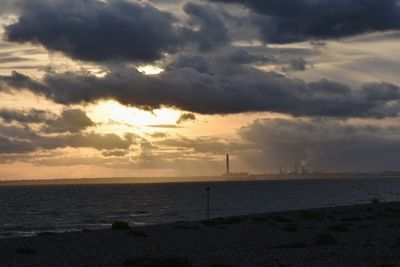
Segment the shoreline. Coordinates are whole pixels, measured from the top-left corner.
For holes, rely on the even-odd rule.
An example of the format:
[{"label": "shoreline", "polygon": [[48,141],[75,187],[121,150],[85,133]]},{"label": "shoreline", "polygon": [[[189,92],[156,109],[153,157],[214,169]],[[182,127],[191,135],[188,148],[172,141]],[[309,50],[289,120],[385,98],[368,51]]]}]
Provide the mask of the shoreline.
[{"label": "shoreline", "polygon": [[0,180],[0,186],[22,186],[45,185],[89,185],[128,184],[135,184],[139,185],[152,184],[185,183],[204,183],[237,182],[287,181],[308,180],[324,180],[347,179],[358,179],[395,178],[400,178],[400,172],[382,172],[370,173],[344,172],[342,173],[298,174],[295,175],[291,174],[279,175],[281,174],[251,174],[242,178],[230,178],[223,175],[205,176],[170,177],[115,177],[93,178],[66,178],[54,179],[6,180]]},{"label": "shoreline", "polygon": [[[223,216],[212,216],[211,214],[209,221],[224,219],[231,219],[253,217],[269,215],[278,214],[284,214],[296,212],[310,212],[322,210],[333,209],[345,208],[349,207],[368,206],[372,204],[372,202],[364,202],[366,203],[361,203],[350,205],[327,206],[323,207],[314,207],[298,209],[293,209],[270,211],[267,212],[249,213],[235,215]],[[73,229],[51,229],[39,231],[40,230],[32,230],[31,233],[33,234],[18,235],[0,236],[0,240],[6,240],[22,238],[32,238],[43,235],[55,235],[75,233],[86,232],[107,231],[111,229],[112,223],[108,225],[103,227],[86,228],[84,227],[77,227]],[[128,224],[131,229],[136,229],[157,226],[170,225],[174,225],[178,223],[187,223],[192,224],[201,223],[207,221],[206,216],[202,219],[184,220],[169,221],[164,223],[154,222],[155,223],[132,224]],[[399,203],[400,207],[400,201],[394,201],[388,202],[377,200],[379,204],[386,204],[390,203],[392,204]]]},{"label": "shoreline", "polygon": [[43,233],[37,236],[0,239],[0,262],[6,266],[153,266],[137,263],[146,256],[148,261],[177,260],[191,264],[182,266],[352,266],[400,266],[400,257],[398,253],[400,246],[400,234],[397,230],[400,226],[400,202],[388,202],[357,205],[266,213],[218,218],[207,221],[180,222],[133,227],[129,230],[99,230],[61,233],[59,234]]}]

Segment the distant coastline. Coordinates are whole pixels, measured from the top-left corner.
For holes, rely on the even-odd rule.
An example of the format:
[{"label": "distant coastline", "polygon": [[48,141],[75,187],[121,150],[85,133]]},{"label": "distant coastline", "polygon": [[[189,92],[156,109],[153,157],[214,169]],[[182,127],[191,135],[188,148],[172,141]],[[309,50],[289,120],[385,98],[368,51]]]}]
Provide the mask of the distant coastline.
[{"label": "distant coastline", "polygon": [[320,179],[353,179],[357,178],[361,179],[386,177],[387,178],[400,178],[400,171],[385,171],[383,172],[337,172],[297,174],[292,173],[288,174],[281,174],[277,173],[269,174],[253,174],[243,173],[243,175],[225,175],[227,174],[211,176],[187,176],[165,177],[115,177],[93,178],[71,178],[49,179],[32,179],[10,180],[0,180],[0,186],[15,185],[40,185],[85,184],[126,184],[134,183],[138,184],[155,183],[185,183],[208,182],[215,182],[256,181],[283,180],[297,180]]}]

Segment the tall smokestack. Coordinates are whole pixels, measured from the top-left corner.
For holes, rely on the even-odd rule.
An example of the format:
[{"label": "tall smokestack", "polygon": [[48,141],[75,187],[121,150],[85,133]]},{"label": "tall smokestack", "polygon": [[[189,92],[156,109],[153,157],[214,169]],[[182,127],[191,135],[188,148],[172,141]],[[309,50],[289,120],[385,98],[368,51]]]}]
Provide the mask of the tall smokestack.
[{"label": "tall smokestack", "polygon": [[229,154],[226,154],[226,174],[230,175],[228,174],[230,174],[229,159]]}]

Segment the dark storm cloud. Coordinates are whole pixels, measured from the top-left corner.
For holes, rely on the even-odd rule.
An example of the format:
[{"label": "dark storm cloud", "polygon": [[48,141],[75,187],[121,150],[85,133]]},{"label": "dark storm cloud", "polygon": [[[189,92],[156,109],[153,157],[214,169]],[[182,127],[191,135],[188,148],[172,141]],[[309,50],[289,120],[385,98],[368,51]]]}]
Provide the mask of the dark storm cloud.
[{"label": "dark storm cloud", "polygon": [[196,120],[196,118],[194,114],[190,113],[185,113],[181,115],[178,119],[176,123],[179,124],[181,124],[188,121],[192,121]]},{"label": "dark storm cloud", "polygon": [[163,106],[175,107],[188,111],[205,114],[224,114],[257,111],[264,111],[277,112],[300,116],[362,117],[395,117],[399,115],[400,109],[400,88],[395,85],[384,83],[372,83],[363,85],[356,89],[346,85],[328,80],[323,80],[309,83],[272,72],[268,73],[249,67],[237,66],[224,69],[219,73],[200,73],[190,68],[179,69],[165,72],[157,76],[146,76],[134,71],[122,71],[109,74],[103,78],[77,73],[51,74],[47,75],[42,82],[35,81],[28,77],[15,72],[10,76],[0,76],[0,90],[20,90],[25,88],[62,104],[69,104],[88,103],[103,99],[114,99],[123,104],[151,108],[159,108]]},{"label": "dark storm cloud", "polygon": [[79,133],[54,135],[48,136],[38,134],[26,127],[6,126],[0,124],[0,154],[21,153],[28,153],[43,149],[48,150],[67,147],[76,148],[93,148],[99,150],[118,150],[129,149],[129,147],[135,143],[134,137],[127,135],[123,138],[117,135],[113,134]]},{"label": "dark storm cloud", "polygon": [[94,148],[100,150],[124,149],[128,149],[133,143],[129,138],[126,139],[114,134],[104,134],[89,133],[85,134],[74,134],[60,135],[53,137],[42,137],[39,139],[43,145],[43,148],[51,149],[63,147],[82,148]]},{"label": "dark storm cloud", "polygon": [[302,58],[298,57],[299,58],[291,58],[284,66],[280,68],[282,72],[287,73],[291,72],[295,72],[306,71],[309,63]]},{"label": "dark storm cloud", "polygon": [[55,119],[51,120],[47,120],[45,126],[41,129],[46,133],[60,133],[69,132],[73,133],[76,132],[80,132],[85,129],[91,126],[95,126],[95,124],[86,114],[86,113],[79,109],[64,109],[59,117]]},{"label": "dark storm cloud", "polygon": [[6,36],[9,41],[18,42],[30,42],[40,44],[52,51],[60,51],[71,57],[83,60],[95,61],[118,60],[129,60],[152,61],[160,58],[163,52],[172,51],[178,43],[178,39],[176,31],[172,25],[174,18],[169,14],[161,11],[150,5],[120,0],[112,0],[105,2],[95,0],[45,1],[20,1],[21,14],[17,22],[6,27]]},{"label": "dark storm cloud", "polygon": [[39,123],[44,122],[47,118],[49,114],[48,111],[35,109],[23,110],[22,110],[0,109],[0,118],[2,118],[4,122],[9,123],[13,122],[30,123]]},{"label": "dark storm cloud", "polygon": [[[55,114],[49,111],[33,109],[27,110],[16,110],[2,109],[0,112],[0,117],[6,124],[0,124],[0,154],[27,153],[34,152],[40,150],[49,150],[68,147],[75,148],[93,148],[99,150],[127,150],[131,145],[135,144],[136,136],[131,134],[127,134],[123,137],[113,134],[99,134],[91,132],[85,133],[82,131],[91,126],[95,126],[95,124],[81,109],[64,109],[60,115]],[[30,124],[36,124],[35,128]]]},{"label": "dark storm cloud", "polygon": [[275,43],[283,43],[294,42],[313,39],[326,39],[343,37],[370,32],[392,30],[400,29],[400,6],[398,0],[340,0],[336,1],[332,0],[268,0],[212,0],[212,2],[219,2],[243,4],[249,7],[257,13],[254,17],[254,23],[261,27],[262,36],[265,41]]},{"label": "dark storm cloud", "polygon": [[10,92],[11,87],[12,88],[28,88],[33,92],[37,94],[41,92],[44,88],[42,84],[33,80],[29,77],[20,73],[13,71],[12,75],[8,76],[1,76],[1,81],[10,86],[10,87],[0,85],[0,90],[6,92]]},{"label": "dark storm cloud", "polygon": [[233,50],[228,52],[226,56],[226,60],[231,63],[234,64],[244,64],[259,63],[274,62],[275,60],[274,58],[270,57],[267,56],[263,54],[261,55],[253,54],[249,53],[246,49],[235,49]]},{"label": "dark storm cloud", "polygon": [[[190,54],[179,54],[166,66],[167,70],[175,70],[187,68],[195,70],[200,73],[207,73],[212,74],[231,69],[234,69],[241,65],[249,65],[254,64],[254,65],[266,63],[276,63],[275,57],[277,54],[282,52],[276,49],[271,50],[269,49],[263,49],[253,54],[245,49],[241,48],[226,47],[223,51],[219,50],[218,52],[206,55]],[[290,54],[290,50],[286,50],[285,53]],[[270,56],[270,54],[274,54],[274,56]],[[301,50],[297,52],[301,53]]]},{"label": "dark storm cloud", "polygon": [[0,118],[6,123],[18,122],[24,125],[32,123],[39,124],[43,124],[43,127],[41,127],[41,131],[45,133],[64,133],[69,132],[73,133],[80,132],[91,126],[97,125],[87,116],[85,112],[79,109],[64,109],[60,115],[55,114],[49,111],[36,109],[22,110],[0,109]]},{"label": "dark storm cloud", "polygon": [[209,50],[219,46],[228,44],[230,40],[224,22],[209,6],[201,5],[194,3],[187,3],[184,7],[184,11],[191,16],[190,24],[199,28],[195,32],[190,29],[184,30],[184,36],[187,40],[197,44],[200,51],[209,51]]},{"label": "dark storm cloud", "polygon": [[243,158],[260,169],[277,169],[280,163],[286,168],[293,169],[294,161],[306,161],[309,169],[314,170],[317,164],[322,168],[333,170],[387,170],[396,167],[400,158],[400,126],[380,126],[371,124],[361,125],[337,120],[321,119],[307,120],[267,119],[265,120],[258,120],[251,124],[242,128],[239,133],[245,140],[255,145],[260,150],[254,153],[242,154]]},{"label": "dark storm cloud", "polygon": [[108,151],[105,151],[101,154],[105,157],[122,157],[126,156],[129,152],[128,150],[112,150]]},{"label": "dark storm cloud", "polygon": [[184,46],[193,45],[202,51],[208,51],[229,42],[229,38],[222,19],[209,6],[192,3],[187,3],[184,7],[184,11],[189,17],[189,23],[191,27],[178,26],[178,19],[171,14],[160,10],[150,4],[120,0],[112,0],[105,2],[96,0],[46,1],[26,1],[20,0],[15,4],[19,18],[17,22],[5,27],[5,36],[8,41],[21,43],[28,42],[42,45],[50,51],[57,51],[75,59],[98,62],[111,61],[131,61],[150,62],[162,58],[165,53],[173,53]]},{"label": "dark storm cloud", "polygon": [[0,154],[5,154],[24,153],[31,152],[35,150],[35,149],[34,145],[27,141],[13,140],[3,136],[0,136]]},{"label": "dark storm cloud", "polygon": [[293,71],[305,71],[307,68],[307,62],[302,58],[296,58],[291,60],[289,66],[285,68],[286,70]]},{"label": "dark storm cloud", "polygon": [[169,64],[168,68],[174,70],[172,69],[190,68],[195,70],[200,73],[205,73],[209,71],[209,68],[207,60],[205,60],[202,56],[194,55],[178,55],[174,61]]}]

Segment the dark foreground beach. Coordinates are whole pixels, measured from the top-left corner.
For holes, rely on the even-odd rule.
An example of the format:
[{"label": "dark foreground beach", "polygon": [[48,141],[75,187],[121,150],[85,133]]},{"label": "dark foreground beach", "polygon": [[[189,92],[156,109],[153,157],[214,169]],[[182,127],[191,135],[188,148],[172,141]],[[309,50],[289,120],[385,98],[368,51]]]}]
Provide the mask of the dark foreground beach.
[{"label": "dark foreground beach", "polygon": [[331,266],[400,266],[400,203],[396,202],[296,211],[224,218],[198,222],[177,222],[177,223],[133,228],[129,230],[111,230],[87,231],[59,234],[43,233],[39,236],[7,239],[0,240],[0,266],[120,266],[200,266],[204,267],[211,266]]}]

